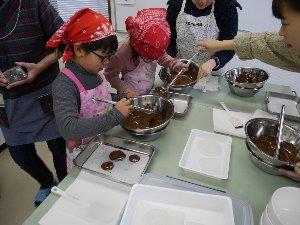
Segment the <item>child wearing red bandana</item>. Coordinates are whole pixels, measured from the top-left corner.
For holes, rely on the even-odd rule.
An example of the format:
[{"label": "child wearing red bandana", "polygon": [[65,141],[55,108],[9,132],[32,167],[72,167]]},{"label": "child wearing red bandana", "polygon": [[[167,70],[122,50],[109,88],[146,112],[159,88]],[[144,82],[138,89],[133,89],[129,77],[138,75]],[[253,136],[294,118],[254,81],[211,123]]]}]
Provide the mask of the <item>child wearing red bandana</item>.
[{"label": "child wearing red bandana", "polygon": [[54,35],[47,43],[47,47],[56,49],[63,45],[66,47],[63,55],[63,60],[67,62],[65,67],[53,83],[53,104],[55,116],[58,128],[61,134],[67,141],[67,167],[69,172],[72,167],[74,159],[80,151],[78,145],[87,143],[93,136],[107,131],[115,126],[120,124],[129,113],[131,109],[131,101],[124,99],[120,100],[113,109],[106,103],[93,101],[93,98],[105,100],[112,100],[108,83],[100,71],[107,66],[110,58],[117,49],[118,44],[116,36],[110,23],[104,16],[90,9],[86,8],[79,11],[68,20]]},{"label": "child wearing red bandana", "polygon": [[[155,78],[155,74],[157,63],[164,67],[169,67],[173,70],[179,70],[186,67],[186,65],[165,53],[170,40],[170,30],[166,18],[166,10],[162,8],[151,8],[139,11],[136,17],[128,17],[125,22],[129,37],[124,40],[120,45],[115,55],[111,57],[109,64],[104,70],[104,74],[107,80],[111,83],[112,87],[116,88],[119,92],[127,94],[127,97],[134,97],[140,95],[149,93],[153,86]],[[121,72],[122,78],[118,77]]]}]

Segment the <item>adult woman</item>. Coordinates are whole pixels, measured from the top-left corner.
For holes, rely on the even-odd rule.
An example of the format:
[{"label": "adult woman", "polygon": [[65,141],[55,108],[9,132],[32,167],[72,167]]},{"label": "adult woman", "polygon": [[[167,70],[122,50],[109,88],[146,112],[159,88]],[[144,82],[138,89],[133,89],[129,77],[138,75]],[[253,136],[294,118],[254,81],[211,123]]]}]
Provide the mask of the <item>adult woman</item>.
[{"label": "adult woman", "polygon": [[[225,50],[234,50],[240,59],[256,59],[280,68],[291,71],[300,72],[300,2],[297,0],[273,0],[272,8],[274,16],[282,20],[282,25],[279,34],[275,33],[261,33],[257,34],[253,33],[248,33],[239,35],[232,40],[218,41],[210,39],[206,39],[199,42],[199,50],[205,52],[215,52]],[[300,181],[300,162],[298,162],[295,167],[295,171],[279,170],[285,175],[295,180]]]},{"label": "adult woman", "polygon": [[[174,57],[181,58],[191,58],[196,52],[196,46],[199,40],[206,38],[210,38],[218,40],[226,40],[234,38],[237,33],[238,27],[238,18],[237,7],[241,7],[236,0],[169,0],[168,3],[167,18],[171,31],[171,38],[167,53]],[[197,56],[197,57],[194,61],[200,65],[199,78],[210,74],[214,70],[218,70],[231,60],[234,54],[234,51],[223,51],[213,54],[207,53],[203,53]]]},{"label": "adult woman", "polygon": [[59,72],[56,54],[47,55],[45,49],[46,42],[61,25],[63,22],[48,0],[9,0],[0,2],[0,70],[5,71],[15,66],[16,62],[27,69],[28,75],[27,79],[7,85],[6,80],[0,72],[1,95],[3,95],[7,120],[8,124],[0,124],[0,126],[12,157],[17,164],[39,182],[41,186],[36,196],[34,201],[36,205],[40,204],[47,196],[50,192],[51,187],[55,184],[53,175],[36,153],[34,142],[47,141],[48,146],[52,153],[55,167],[58,179],[61,180],[67,175],[66,169],[65,140],[59,135],[56,125],[51,104],[51,84]]}]

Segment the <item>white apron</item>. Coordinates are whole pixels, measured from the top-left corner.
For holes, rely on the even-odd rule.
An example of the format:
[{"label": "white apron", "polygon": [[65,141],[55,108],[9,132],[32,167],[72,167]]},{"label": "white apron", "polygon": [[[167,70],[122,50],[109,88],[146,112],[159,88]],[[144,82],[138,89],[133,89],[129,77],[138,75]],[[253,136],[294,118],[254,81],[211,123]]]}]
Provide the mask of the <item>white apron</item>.
[{"label": "white apron", "polygon": [[[211,11],[209,15],[205,16],[195,17],[184,12],[184,9],[186,4],[186,0],[184,0],[179,14],[176,23],[177,39],[176,44],[177,42],[177,47],[178,53],[176,57],[180,59],[182,58],[187,59],[191,58],[197,51],[197,46],[198,42],[204,38],[218,39],[219,35],[219,31],[214,14],[214,2]],[[211,53],[200,53],[193,61],[199,65],[210,59],[212,55]]]}]

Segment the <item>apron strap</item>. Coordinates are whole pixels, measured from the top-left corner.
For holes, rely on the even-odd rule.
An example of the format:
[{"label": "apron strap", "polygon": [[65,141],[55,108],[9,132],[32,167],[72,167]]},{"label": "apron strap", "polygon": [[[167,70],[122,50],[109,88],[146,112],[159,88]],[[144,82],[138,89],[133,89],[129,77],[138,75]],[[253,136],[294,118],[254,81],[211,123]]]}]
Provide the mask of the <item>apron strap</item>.
[{"label": "apron strap", "polygon": [[184,11],[184,9],[186,4],[186,0],[183,0],[182,6],[181,7],[181,11],[179,12],[183,13]]},{"label": "apron strap", "polygon": [[213,2],[212,7],[210,14],[210,15],[214,15],[214,12],[215,2]]},{"label": "apron strap", "polygon": [[79,90],[79,92],[86,92],[86,90],[83,86],[82,84],[72,71],[66,68],[63,68],[61,72],[64,74],[71,80],[75,83]]}]

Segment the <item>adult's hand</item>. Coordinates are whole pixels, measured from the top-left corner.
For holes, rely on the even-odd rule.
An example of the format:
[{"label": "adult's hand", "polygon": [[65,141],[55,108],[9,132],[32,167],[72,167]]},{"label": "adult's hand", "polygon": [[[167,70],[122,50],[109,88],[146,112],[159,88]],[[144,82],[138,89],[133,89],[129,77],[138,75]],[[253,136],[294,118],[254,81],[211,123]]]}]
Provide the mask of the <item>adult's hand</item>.
[{"label": "adult's hand", "polygon": [[31,83],[42,70],[42,66],[41,68],[40,64],[32,63],[20,62],[16,62],[16,65],[18,65],[24,68],[26,68],[27,72],[28,75],[26,79],[14,82],[10,84],[8,84],[6,88],[9,89],[13,88],[14,87],[29,83]]},{"label": "adult's hand", "polygon": [[198,74],[198,80],[200,80],[202,78],[211,74],[213,69],[214,68],[216,67],[216,63],[214,59],[211,59],[207,61],[200,66]]},{"label": "adult's hand", "polygon": [[1,71],[0,69],[0,86],[7,86],[7,81]]}]

